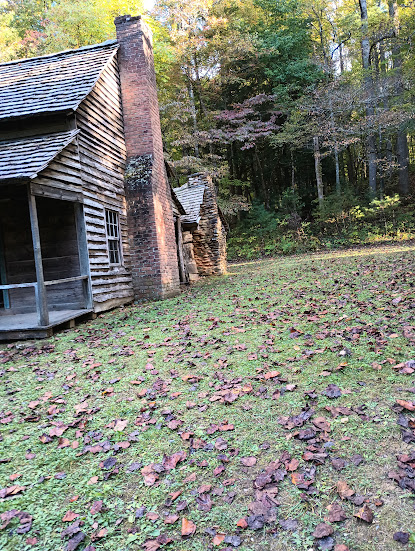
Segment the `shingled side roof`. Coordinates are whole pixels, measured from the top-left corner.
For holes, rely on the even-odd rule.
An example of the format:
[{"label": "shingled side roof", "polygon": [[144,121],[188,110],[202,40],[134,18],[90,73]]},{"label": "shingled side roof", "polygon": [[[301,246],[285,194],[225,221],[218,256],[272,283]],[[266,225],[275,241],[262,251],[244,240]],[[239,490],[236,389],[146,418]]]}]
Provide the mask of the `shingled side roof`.
[{"label": "shingled side roof", "polygon": [[72,130],[72,131],[17,139],[5,141],[0,141],[0,181],[26,180],[35,178],[41,170],[45,169],[48,165],[75,137],[79,132],[79,130]]},{"label": "shingled side roof", "polygon": [[200,208],[203,201],[205,189],[205,184],[194,185],[190,185],[187,183],[182,186],[173,190],[185,210],[187,214],[181,217],[182,223],[194,224],[194,223],[198,224],[200,219]]},{"label": "shingled side roof", "polygon": [[97,81],[103,69],[118,49],[118,45],[115,39],[104,43],[35,58],[14,61],[0,64],[0,120],[29,116],[37,114],[74,111],[90,92]]}]

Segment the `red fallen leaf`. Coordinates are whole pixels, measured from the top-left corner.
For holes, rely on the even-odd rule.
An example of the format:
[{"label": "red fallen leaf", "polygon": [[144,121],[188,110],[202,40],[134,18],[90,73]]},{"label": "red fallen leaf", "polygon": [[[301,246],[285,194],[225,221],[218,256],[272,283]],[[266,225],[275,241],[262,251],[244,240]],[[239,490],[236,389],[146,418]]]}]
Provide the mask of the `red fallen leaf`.
[{"label": "red fallen leaf", "polygon": [[20,473],[15,473],[11,475],[10,474],[9,478],[12,482],[13,481],[22,476]]},{"label": "red fallen leaf", "polygon": [[316,527],[312,535],[316,538],[323,538],[328,536],[332,534],[334,530],[333,531],[333,527],[325,523],[321,523],[316,526]]},{"label": "red fallen leaf", "polygon": [[190,437],[195,433],[188,432],[184,432],[180,434],[180,438],[181,436],[182,440],[184,440],[186,441],[190,439]]},{"label": "red fallen leaf", "polygon": [[197,490],[199,494],[202,494],[210,492],[212,488],[212,485],[208,484],[205,484],[201,486]]},{"label": "red fallen leaf", "polygon": [[129,382],[131,383],[130,384],[134,385],[138,385],[142,384],[142,381],[134,380]]},{"label": "red fallen leaf", "polygon": [[159,514],[158,514],[154,512],[150,512],[146,514],[146,517],[147,519],[155,521],[156,520],[159,518]]},{"label": "red fallen leaf", "polygon": [[119,448],[125,449],[129,448],[131,444],[129,443],[131,442],[125,441],[121,441],[123,442],[118,442],[117,445]]},{"label": "red fallen leaf", "polygon": [[225,538],[225,534],[216,534],[213,539],[212,542],[212,543],[214,546],[218,546],[223,542]]},{"label": "red fallen leaf", "polygon": [[66,438],[62,437],[63,438],[59,438],[58,445],[58,449],[63,449],[61,448],[69,447],[71,444],[70,440]]},{"label": "red fallen leaf", "polygon": [[238,520],[236,524],[237,524],[237,526],[243,529],[246,529],[248,526],[248,524],[245,518],[242,518]]},{"label": "red fallen leaf", "polygon": [[257,461],[258,460],[254,457],[243,457],[245,458],[241,458],[241,462],[244,466],[251,467],[255,465]]},{"label": "red fallen leaf", "polygon": [[269,371],[271,372],[267,372],[264,376],[264,377],[267,381],[269,379],[278,377],[281,373],[278,371]]},{"label": "red fallen leaf", "polygon": [[349,551],[349,549],[346,545],[342,544],[338,544],[334,546],[334,551]]},{"label": "red fallen leaf", "polygon": [[339,496],[343,499],[350,497],[354,494],[355,494],[355,491],[350,488],[347,484],[346,481],[340,480],[339,480],[336,485]]},{"label": "red fallen leaf", "polygon": [[248,359],[249,361],[256,360],[257,360],[257,354],[253,353],[252,353],[248,355]]},{"label": "red fallen leaf", "polygon": [[182,520],[181,535],[184,536],[191,536],[195,533],[196,529],[196,525],[190,520],[183,518]]},{"label": "red fallen leaf", "polygon": [[38,400],[34,401],[32,401],[28,403],[28,407],[31,409],[37,408],[35,407],[40,404],[40,401]]},{"label": "red fallen leaf", "polygon": [[99,501],[94,501],[91,507],[90,508],[90,512],[93,516],[94,515],[100,512],[102,508],[103,504],[103,501],[101,500],[97,500]]},{"label": "red fallen leaf", "polygon": [[402,400],[398,399],[397,401],[396,399],[397,404],[406,409],[410,411],[415,411],[415,404],[409,401]]},{"label": "red fallen leaf", "polygon": [[32,545],[32,546],[37,544],[37,540],[38,541],[36,537],[28,537],[26,540],[26,544],[31,545]]},{"label": "red fallen leaf", "polygon": [[173,524],[179,519],[179,515],[175,514],[171,514],[173,515],[169,515],[164,518],[164,523],[167,524]]},{"label": "red fallen leaf", "polygon": [[183,491],[179,490],[178,491],[170,493],[169,496],[170,496],[172,501],[175,501],[177,498],[178,497],[183,493],[181,492]]},{"label": "red fallen leaf", "polygon": [[75,520],[75,518],[76,518],[80,516],[79,514],[69,510],[70,511],[67,511],[62,519],[62,522],[71,522]]},{"label": "red fallen leaf", "polygon": [[298,386],[295,384],[287,384],[285,388],[286,388],[286,390],[291,392],[292,391]]},{"label": "red fallen leaf", "polygon": [[290,471],[295,471],[298,467],[300,463],[299,462],[296,458],[294,458],[288,463],[287,468],[287,470]]},{"label": "red fallen leaf", "polygon": [[362,509],[361,509],[356,513],[352,516],[354,516],[368,523],[372,523],[373,521],[374,516],[372,511],[369,506],[365,504]]},{"label": "red fallen leaf", "polygon": [[69,500],[70,503],[75,502],[79,499],[79,495],[76,495],[72,497]]}]

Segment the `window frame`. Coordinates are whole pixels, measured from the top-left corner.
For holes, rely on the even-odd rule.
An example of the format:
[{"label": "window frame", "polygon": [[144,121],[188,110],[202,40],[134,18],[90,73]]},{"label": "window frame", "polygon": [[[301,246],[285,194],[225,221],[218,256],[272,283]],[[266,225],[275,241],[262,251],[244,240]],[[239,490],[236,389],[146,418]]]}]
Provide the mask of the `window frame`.
[{"label": "window frame", "polygon": [[[104,208],[104,217],[106,234],[107,248],[108,262],[110,267],[122,266],[123,264],[122,244],[120,222],[120,215],[118,211],[111,209]],[[110,246],[110,243],[117,243],[118,262],[111,262],[111,255],[113,254],[113,250]],[[115,232],[110,232],[111,228],[116,231],[117,235],[115,236],[112,234]],[[109,217],[113,217],[112,219]]]}]

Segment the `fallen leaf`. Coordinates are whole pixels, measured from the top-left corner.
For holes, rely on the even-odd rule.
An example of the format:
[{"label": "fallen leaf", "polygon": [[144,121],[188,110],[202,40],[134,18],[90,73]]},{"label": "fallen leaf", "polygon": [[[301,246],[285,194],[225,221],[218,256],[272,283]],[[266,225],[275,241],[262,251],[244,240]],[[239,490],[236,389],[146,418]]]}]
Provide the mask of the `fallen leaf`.
[{"label": "fallen leaf", "polygon": [[195,533],[196,529],[196,525],[190,520],[183,518],[182,520],[181,535],[184,536],[191,536]]},{"label": "fallen leaf", "polygon": [[316,538],[323,538],[329,536],[334,532],[333,527],[325,523],[321,523],[316,526],[316,527],[312,535]]},{"label": "fallen leaf", "polygon": [[347,482],[343,480],[339,480],[336,485],[339,496],[343,499],[350,497],[354,494],[355,494],[355,491],[350,488],[347,484]]},{"label": "fallen leaf", "polygon": [[374,516],[372,511],[368,505],[364,505],[362,509],[360,509],[356,514],[355,512],[354,516],[366,522],[367,523],[372,523],[373,521]]}]

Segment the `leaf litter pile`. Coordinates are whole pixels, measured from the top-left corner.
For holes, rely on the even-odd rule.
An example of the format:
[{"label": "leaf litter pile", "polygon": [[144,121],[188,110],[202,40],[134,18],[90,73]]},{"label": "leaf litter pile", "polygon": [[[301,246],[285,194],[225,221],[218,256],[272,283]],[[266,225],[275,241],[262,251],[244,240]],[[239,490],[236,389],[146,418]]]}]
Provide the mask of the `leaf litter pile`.
[{"label": "leaf litter pile", "polygon": [[0,347],[1,392],[0,397],[0,548],[6,550],[78,551],[109,550],[265,550],[308,549],[345,551],[415,549],[415,284],[413,247],[389,247],[334,254],[308,256],[232,266],[230,275],[200,283],[173,299],[114,311],[46,341],[16,343]]}]

